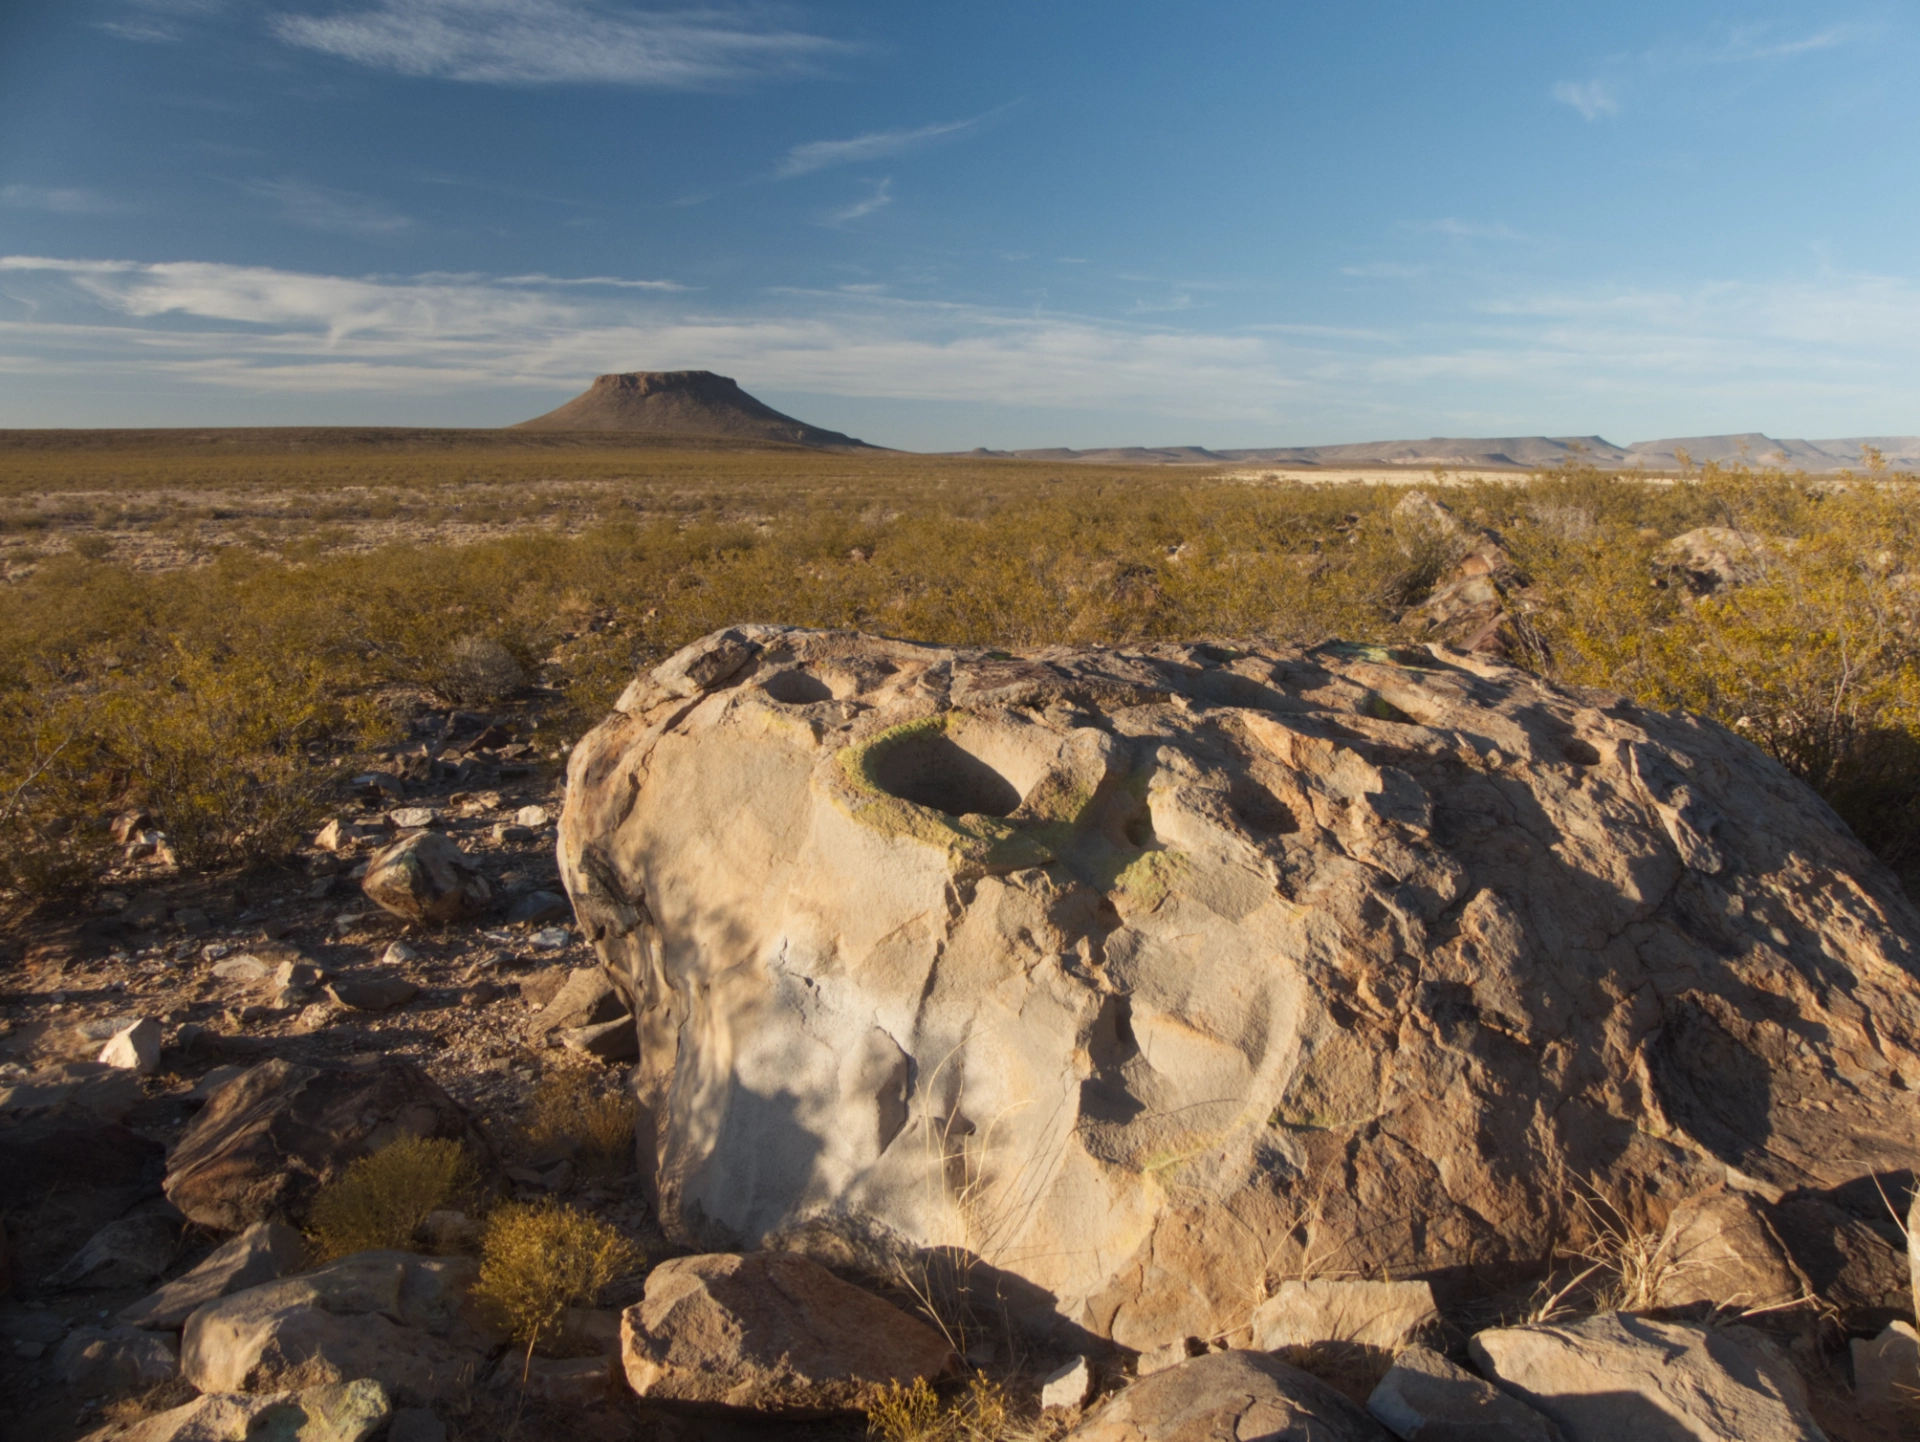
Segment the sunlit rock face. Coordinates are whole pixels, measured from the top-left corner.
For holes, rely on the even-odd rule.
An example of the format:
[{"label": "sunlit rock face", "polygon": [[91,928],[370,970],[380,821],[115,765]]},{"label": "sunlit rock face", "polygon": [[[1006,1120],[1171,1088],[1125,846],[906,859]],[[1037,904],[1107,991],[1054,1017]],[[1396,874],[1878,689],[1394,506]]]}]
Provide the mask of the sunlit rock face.
[{"label": "sunlit rock face", "polygon": [[1598,1190],[1630,1221],[1657,1225],[1681,1198],[1722,1180],[1776,1195],[1919,1165],[1920,915],[1812,792],[1725,729],[1594,693],[1571,694],[1479,656],[1346,645],[1249,651],[1202,645],[1009,653],[906,644],[857,634],[743,625],[707,638],[641,678],[574,752],[559,850],[577,912],[633,1004],[640,1040],[641,1159],[669,1234],[702,1250],[802,1241],[913,1257],[938,1247],[977,1262],[1019,1309],[1135,1347],[1237,1333],[1275,1279],[1306,1274],[1446,1277],[1544,1258],[1584,1225],[1578,1194]]}]

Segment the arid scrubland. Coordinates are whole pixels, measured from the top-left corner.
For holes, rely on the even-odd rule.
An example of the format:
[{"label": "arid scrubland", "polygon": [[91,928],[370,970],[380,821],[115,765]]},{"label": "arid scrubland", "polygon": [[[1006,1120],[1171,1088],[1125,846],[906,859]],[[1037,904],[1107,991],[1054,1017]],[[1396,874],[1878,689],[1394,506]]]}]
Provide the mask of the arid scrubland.
[{"label": "arid scrubland", "polygon": [[[1920,483],[1881,475],[1841,481],[1712,469],[1677,482],[1616,478],[1587,469],[1427,487],[1464,529],[1436,527],[1405,506],[1405,486],[1270,486],[1184,469],[1079,469],[957,458],[628,445],[464,445],[450,438],[330,440],[319,432],[305,440],[17,447],[0,452],[0,812],[4,881],[21,899],[53,896],[93,878],[114,846],[106,820],[140,806],[159,816],[183,865],[217,868],[274,859],[296,843],[345,771],[397,735],[421,693],[472,706],[515,703],[537,721],[536,752],[556,757],[642,668],[712,629],[745,618],[969,644],[1136,643],[1170,638],[1419,640],[1429,627],[1419,605],[1485,528],[1512,561],[1519,662],[1563,682],[1619,690],[1657,707],[1687,706],[1737,729],[1810,781],[1910,884],[1920,857],[1920,645],[1915,639]],[[1670,543],[1702,530],[1734,552],[1728,576],[1692,568]]]}]

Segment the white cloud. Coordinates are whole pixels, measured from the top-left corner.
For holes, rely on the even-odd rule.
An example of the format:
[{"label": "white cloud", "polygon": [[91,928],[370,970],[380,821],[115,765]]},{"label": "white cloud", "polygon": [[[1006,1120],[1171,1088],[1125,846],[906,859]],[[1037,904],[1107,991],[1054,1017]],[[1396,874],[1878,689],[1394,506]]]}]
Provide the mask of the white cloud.
[{"label": "white cloud", "polygon": [[[527,415],[601,371],[708,367],[768,390],[908,401],[954,401],[1206,421],[1218,444],[1279,443],[1275,438],[1598,431],[1617,440],[1755,426],[1775,434],[1872,434],[1901,430],[1920,356],[1920,284],[1892,276],[1824,274],[1770,284],[1714,283],[1683,290],[1599,289],[1495,296],[1457,322],[1372,331],[1295,323],[1217,330],[896,298],[865,290],[763,294],[749,310],[721,311],[699,296],[627,285],[599,289],[531,276],[345,277],[197,262],[155,263],[0,256],[0,370],[107,397],[148,393],[417,398],[424,421],[438,396],[525,393]],[[9,424],[29,423],[17,402],[0,402]]]},{"label": "white cloud", "polygon": [[244,188],[251,194],[275,204],[284,220],[306,228],[341,234],[375,236],[411,229],[414,220],[371,198],[290,179],[274,181],[260,180],[248,182]]},{"label": "white cloud", "polygon": [[1619,113],[1619,101],[1614,86],[1608,81],[1598,78],[1582,82],[1561,81],[1552,86],[1551,94],[1553,99],[1574,109],[1590,122]]},{"label": "white cloud", "polygon": [[670,13],[596,4],[586,0],[380,0],[373,8],[325,15],[289,14],[273,17],[271,29],[283,42],[371,67],[407,75],[494,84],[602,83],[670,88],[712,87],[760,77],[803,73],[853,48],[822,36],[755,26],[750,11],[734,14],[715,8]]},{"label": "white cloud", "polygon": [[1431,222],[1421,228],[1456,238],[1513,241],[1526,240],[1526,236],[1502,223],[1483,223],[1469,222],[1450,217]]},{"label": "white cloud", "polygon": [[1753,26],[1736,28],[1722,49],[1711,57],[1716,61],[1735,63],[1788,59],[1811,53],[1840,47],[1860,38],[1862,32],[1856,25],[1833,25],[1811,34],[1788,40],[1770,40],[1766,38],[1770,26]]},{"label": "white cloud", "polygon": [[676,282],[664,280],[641,280],[602,276],[567,278],[555,277],[539,273],[501,277],[495,283],[502,285],[581,287],[605,287],[666,292],[683,292],[692,288]]},{"label": "white cloud", "polygon": [[63,214],[106,214],[121,209],[116,204],[93,191],[81,188],[44,188],[15,184],[0,188],[0,203],[12,208],[34,210]]},{"label": "white cloud", "polygon": [[835,223],[846,223],[868,215],[891,203],[891,176],[876,182],[870,194],[866,198],[830,215],[829,220]]},{"label": "white cloud", "polygon": [[938,140],[958,135],[977,127],[993,112],[959,121],[933,124],[917,128],[872,132],[847,139],[810,142],[792,147],[777,173],[783,177],[792,177],[836,166],[864,163],[905,153]]}]

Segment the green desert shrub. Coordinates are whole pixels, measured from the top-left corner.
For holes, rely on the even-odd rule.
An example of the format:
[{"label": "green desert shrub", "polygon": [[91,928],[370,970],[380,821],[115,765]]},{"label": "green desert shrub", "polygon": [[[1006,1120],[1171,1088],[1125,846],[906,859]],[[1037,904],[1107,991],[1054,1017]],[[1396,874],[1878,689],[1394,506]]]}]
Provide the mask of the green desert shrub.
[{"label": "green desert shrub", "polygon": [[481,1272],[471,1296],[517,1342],[530,1348],[558,1340],[567,1309],[592,1306],[610,1283],[639,1271],[645,1259],[637,1247],[617,1230],[587,1213],[550,1200],[535,1206],[508,1202],[490,1215],[483,1240]]},{"label": "green desert shrub", "polygon": [[456,1140],[408,1137],[396,1141],[350,1164],[343,1174],[322,1186],[314,1195],[307,1228],[321,1261],[372,1249],[409,1249],[416,1245],[422,1224],[431,1213],[455,1206],[470,1196],[479,1183],[478,1171],[465,1146]]}]

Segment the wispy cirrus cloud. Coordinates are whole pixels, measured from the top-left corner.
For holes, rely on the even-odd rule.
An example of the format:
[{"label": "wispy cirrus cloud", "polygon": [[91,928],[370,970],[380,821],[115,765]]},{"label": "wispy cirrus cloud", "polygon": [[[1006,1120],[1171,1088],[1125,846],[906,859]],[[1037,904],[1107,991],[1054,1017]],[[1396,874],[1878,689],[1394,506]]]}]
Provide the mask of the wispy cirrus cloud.
[{"label": "wispy cirrus cloud", "polygon": [[12,208],[68,215],[107,214],[125,208],[92,190],[81,188],[48,188],[12,184],[0,188],[0,204]]},{"label": "wispy cirrus cloud", "polygon": [[1553,99],[1574,109],[1590,122],[1618,114],[1620,106],[1618,95],[1614,85],[1603,79],[1594,79],[1580,82],[1560,81],[1553,86],[1550,93]]},{"label": "wispy cirrus cloud", "polygon": [[1638,52],[1615,55],[1596,65],[1588,79],[1558,81],[1548,91],[1552,99],[1577,111],[1590,123],[1620,114],[1627,94],[1655,76],[1790,61],[1864,41],[1873,32],[1870,25],[1844,22],[1801,34],[1784,34],[1774,25],[1739,26],[1707,36],[1659,44]]},{"label": "wispy cirrus cloud", "polygon": [[842,224],[861,218],[883,208],[892,202],[891,177],[885,177],[875,183],[868,196],[844,208],[831,213],[828,218],[831,223]]},{"label": "wispy cirrus cloud", "polygon": [[991,111],[965,120],[932,124],[920,127],[871,132],[846,139],[808,142],[793,147],[776,172],[782,178],[794,177],[833,167],[863,163],[899,155],[974,130],[999,111]]},{"label": "wispy cirrus cloud", "polygon": [[286,44],[378,69],[405,75],[487,84],[599,83],[674,89],[699,89],[810,72],[856,48],[828,37],[758,23],[760,11],[713,8],[672,12],[599,4],[586,0],[380,0],[374,7],[326,14],[281,14],[270,21],[272,32]]},{"label": "wispy cirrus cloud", "polygon": [[310,229],[339,234],[366,236],[388,235],[411,229],[416,222],[375,199],[292,179],[247,181],[243,187],[248,194],[272,203],[285,221]]}]

